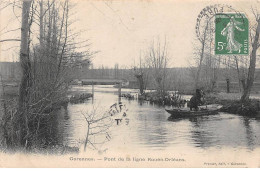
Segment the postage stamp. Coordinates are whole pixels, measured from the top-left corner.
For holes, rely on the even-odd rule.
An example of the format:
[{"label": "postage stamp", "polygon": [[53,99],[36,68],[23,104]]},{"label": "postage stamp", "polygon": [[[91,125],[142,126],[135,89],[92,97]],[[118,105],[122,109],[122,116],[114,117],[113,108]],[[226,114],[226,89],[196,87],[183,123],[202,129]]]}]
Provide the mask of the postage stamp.
[{"label": "postage stamp", "polygon": [[215,54],[218,55],[234,55],[232,54],[241,55],[247,55],[248,53],[248,39],[249,35],[248,34],[248,30],[249,26],[247,17],[243,14],[231,13],[223,13],[219,14],[216,14],[215,21]]}]

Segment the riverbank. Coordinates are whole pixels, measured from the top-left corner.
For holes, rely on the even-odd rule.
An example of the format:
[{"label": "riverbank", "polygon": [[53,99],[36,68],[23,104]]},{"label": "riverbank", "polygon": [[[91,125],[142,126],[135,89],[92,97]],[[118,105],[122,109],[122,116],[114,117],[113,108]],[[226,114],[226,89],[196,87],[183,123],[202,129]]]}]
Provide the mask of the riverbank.
[{"label": "riverbank", "polygon": [[220,104],[224,106],[221,108],[221,112],[225,112],[229,113],[242,115],[246,116],[259,117],[260,111],[260,95],[258,94],[253,94],[250,99],[246,102],[243,102],[243,104],[240,100],[241,95],[238,93],[225,93],[221,92],[223,93],[214,93],[208,94],[205,96],[205,100],[206,104]]},{"label": "riverbank", "polygon": [[[4,93],[0,91],[0,141],[1,139],[0,147],[0,151],[10,153],[16,152],[33,153],[39,153],[48,155],[53,154],[62,155],[72,153],[79,153],[79,147],[68,146],[65,144],[56,143],[53,137],[54,128],[58,121],[56,114],[59,109],[63,108],[67,108],[68,104],[69,103],[73,104],[78,103],[82,103],[92,97],[91,93],[76,92],[72,92],[68,91],[68,93],[61,97],[58,101],[48,104],[43,111],[40,111],[42,116],[41,119],[40,127],[38,135],[36,135],[37,141],[33,140],[34,143],[30,149],[23,150],[25,149],[14,148],[10,145],[9,147],[10,141],[9,135],[10,137],[11,124],[12,120],[10,120],[10,116],[16,114],[17,103],[18,95],[18,87],[7,86]],[[48,124],[48,127],[44,126]],[[51,121],[51,123],[48,122]]]},{"label": "riverbank", "polygon": [[[243,115],[245,116],[260,117],[260,94],[257,93],[251,94],[250,99],[249,101],[243,103],[240,101],[241,95],[240,93],[228,93],[220,92],[218,93],[212,93],[206,94],[205,99],[205,104],[219,104],[223,105],[223,108],[221,108],[221,112],[225,112],[227,113]],[[154,104],[161,105],[179,107],[183,107],[187,102],[183,97],[184,94],[180,94],[176,92],[166,92],[163,94],[156,91],[152,91],[154,92],[148,92],[138,96],[138,100],[144,100]],[[125,97],[129,99],[134,99],[134,97],[129,94],[130,95],[126,95],[122,96]]]},{"label": "riverbank", "polygon": [[[186,102],[187,101],[182,98],[182,95],[176,92],[172,92],[172,91],[161,93],[163,92],[153,91],[149,91],[151,92],[146,92],[141,95],[138,95],[137,98],[139,100],[150,101],[148,102],[153,103],[159,105],[177,106],[184,105]],[[122,94],[121,98],[122,97],[126,98],[130,100],[134,100],[135,98],[135,96],[128,93],[129,94]]]}]

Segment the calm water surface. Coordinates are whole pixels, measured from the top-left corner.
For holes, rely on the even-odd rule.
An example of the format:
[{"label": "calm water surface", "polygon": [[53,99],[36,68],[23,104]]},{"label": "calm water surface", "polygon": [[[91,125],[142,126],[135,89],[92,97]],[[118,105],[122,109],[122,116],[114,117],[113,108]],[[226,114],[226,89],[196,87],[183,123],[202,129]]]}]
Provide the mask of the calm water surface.
[{"label": "calm water surface", "polygon": [[[103,150],[133,149],[138,150],[169,150],[178,147],[189,149],[206,149],[211,147],[218,148],[225,148],[242,149],[250,151],[260,147],[260,119],[251,118],[224,113],[220,113],[216,115],[199,117],[190,119],[184,119],[168,120],[169,114],[162,107],[145,102],[141,103],[136,100],[129,100],[122,98],[121,100],[128,110],[126,119],[129,119],[128,126],[124,120],[118,125],[114,122],[109,131],[109,139],[106,134],[98,138],[93,137],[95,142],[102,138],[108,141],[102,144],[98,144],[96,148]],[[67,109],[61,110],[59,116],[58,133],[59,141],[64,144],[71,146],[79,146],[82,150],[82,143],[86,137],[87,129],[87,124],[82,114],[93,111],[93,107],[99,112],[104,112],[108,110],[111,105],[118,102],[117,89],[110,86],[95,86],[94,98],[80,104],[70,104]],[[92,92],[91,86],[76,86],[72,88],[73,91]],[[124,89],[123,88],[122,93],[129,92],[135,95],[137,91]]]}]

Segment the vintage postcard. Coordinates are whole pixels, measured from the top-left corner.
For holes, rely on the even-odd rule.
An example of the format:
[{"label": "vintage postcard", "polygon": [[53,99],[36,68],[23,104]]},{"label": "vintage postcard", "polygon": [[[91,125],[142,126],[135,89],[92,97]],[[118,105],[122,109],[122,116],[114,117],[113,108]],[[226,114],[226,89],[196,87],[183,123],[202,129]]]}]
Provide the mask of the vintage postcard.
[{"label": "vintage postcard", "polygon": [[16,167],[101,168],[256,168],[260,166],[260,0],[255,0],[0,0],[0,167]]}]

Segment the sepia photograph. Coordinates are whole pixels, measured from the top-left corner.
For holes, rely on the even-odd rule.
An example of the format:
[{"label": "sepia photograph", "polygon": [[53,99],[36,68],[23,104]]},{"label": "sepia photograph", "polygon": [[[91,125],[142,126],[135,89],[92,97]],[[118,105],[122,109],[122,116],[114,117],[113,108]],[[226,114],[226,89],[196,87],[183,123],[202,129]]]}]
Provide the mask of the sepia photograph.
[{"label": "sepia photograph", "polygon": [[0,0],[0,167],[5,168],[260,168],[260,0]]}]

